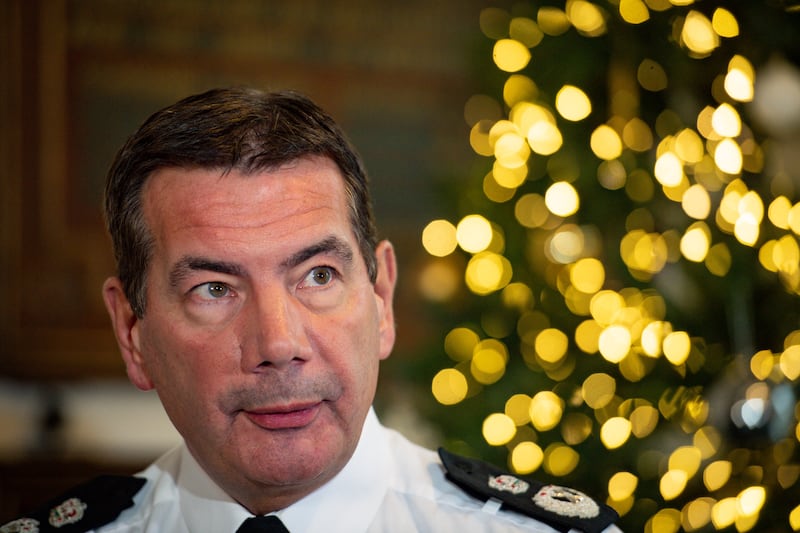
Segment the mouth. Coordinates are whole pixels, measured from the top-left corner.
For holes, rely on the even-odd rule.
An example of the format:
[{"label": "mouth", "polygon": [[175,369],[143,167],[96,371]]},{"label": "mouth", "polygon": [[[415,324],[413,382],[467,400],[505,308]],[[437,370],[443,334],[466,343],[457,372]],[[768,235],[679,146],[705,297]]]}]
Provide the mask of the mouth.
[{"label": "mouth", "polygon": [[312,403],[314,404],[291,405],[293,406],[246,409],[241,412],[254,424],[264,429],[271,430],[301,429],[311,424],[316,418],[321,410],[322,402]]}]

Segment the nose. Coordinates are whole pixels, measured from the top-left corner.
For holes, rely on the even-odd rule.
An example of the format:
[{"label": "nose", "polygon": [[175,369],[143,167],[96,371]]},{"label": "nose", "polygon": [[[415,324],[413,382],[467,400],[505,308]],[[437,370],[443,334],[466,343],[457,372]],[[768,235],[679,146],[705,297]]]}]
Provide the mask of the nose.
[{"label": "nose", "polygon": [[260,299],[253,310],[251,343],[245,349],[242,360],[245,372],[257,372],[272,368],[281,368],[307,360],[311,352],[305,328],[302,311],[297,303],[292,300],[290,296],[281,296],[273,293]]}]

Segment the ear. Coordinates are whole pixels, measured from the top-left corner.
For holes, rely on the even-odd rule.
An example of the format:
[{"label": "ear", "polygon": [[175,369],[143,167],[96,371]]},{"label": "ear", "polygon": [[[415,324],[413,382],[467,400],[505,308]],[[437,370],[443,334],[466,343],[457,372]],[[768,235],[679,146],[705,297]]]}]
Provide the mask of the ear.
[{"label": "ear", "polygon": [[380,320],[380,359],[384,359],[389,356],[393,348],[396,336],[393,307],[394,291],[397,279],[397,268],[394,250],[391,242],[383,240],[379,243],[375,252],[377,263],[377,276],[374,289]]},{"label": "ear", "polygon": [[141,354],[139,335],[140,320],[135,314],[123,290],[121,281],[115,277],[107,279],[103,285],[103,298],[112,323],[112,327],[130,380],[135,386],[142,390],[149,390],[154,388],[153,384],[147,373]]}]

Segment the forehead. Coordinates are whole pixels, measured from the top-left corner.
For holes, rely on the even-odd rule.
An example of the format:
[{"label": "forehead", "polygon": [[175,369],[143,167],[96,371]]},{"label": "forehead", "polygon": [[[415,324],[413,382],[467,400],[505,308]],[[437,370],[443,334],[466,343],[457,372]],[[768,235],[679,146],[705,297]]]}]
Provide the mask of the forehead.
[{"label": "forehead", "polygon": [[187,226],[209,223],[244,227],[270,224],[285,218],[298,217],[319,211],[326,211],[328,217],[335,213],[348,219],[348,204],[344,181],[341,172],[334,162],[324,157],[309,157],[290,162],[274,169],[245,174],[236,170],[227,172],[217,169],[198,169],[168,168],[157,171],[148,179],[143,190],[143,207],[150,229],[157,233],[159,226],[174,223]]}]

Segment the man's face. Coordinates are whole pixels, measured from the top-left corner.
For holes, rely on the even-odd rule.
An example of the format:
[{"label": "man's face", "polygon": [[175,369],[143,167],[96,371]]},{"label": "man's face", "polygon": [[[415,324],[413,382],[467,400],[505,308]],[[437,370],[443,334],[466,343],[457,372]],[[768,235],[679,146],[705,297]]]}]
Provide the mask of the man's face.
[{"label": "man's face", "polygon": [[147,275],[147,308],[141,320],[132,314],[116,277],[105,282],[104,293],[131,381],[142,389],[155,388],[170,418],[203,468],[231,495],[254,512],[266,512],[278,501],[285,505],[324,484],[343,467],[355,449],[364,419],[374,397],[380,360],[388,356],[394,341],[392,294],[396,278],[392,245],[382,241],[377,250],[379,271],[377,284],[371,284],[349,218],[343,179],[336,165],[326,158],[305,158],[272,171],[245,176],[235,172],[222,176],[220,171],[164,169],[151,176],[143,192],[144,213],[155,243]]}]

